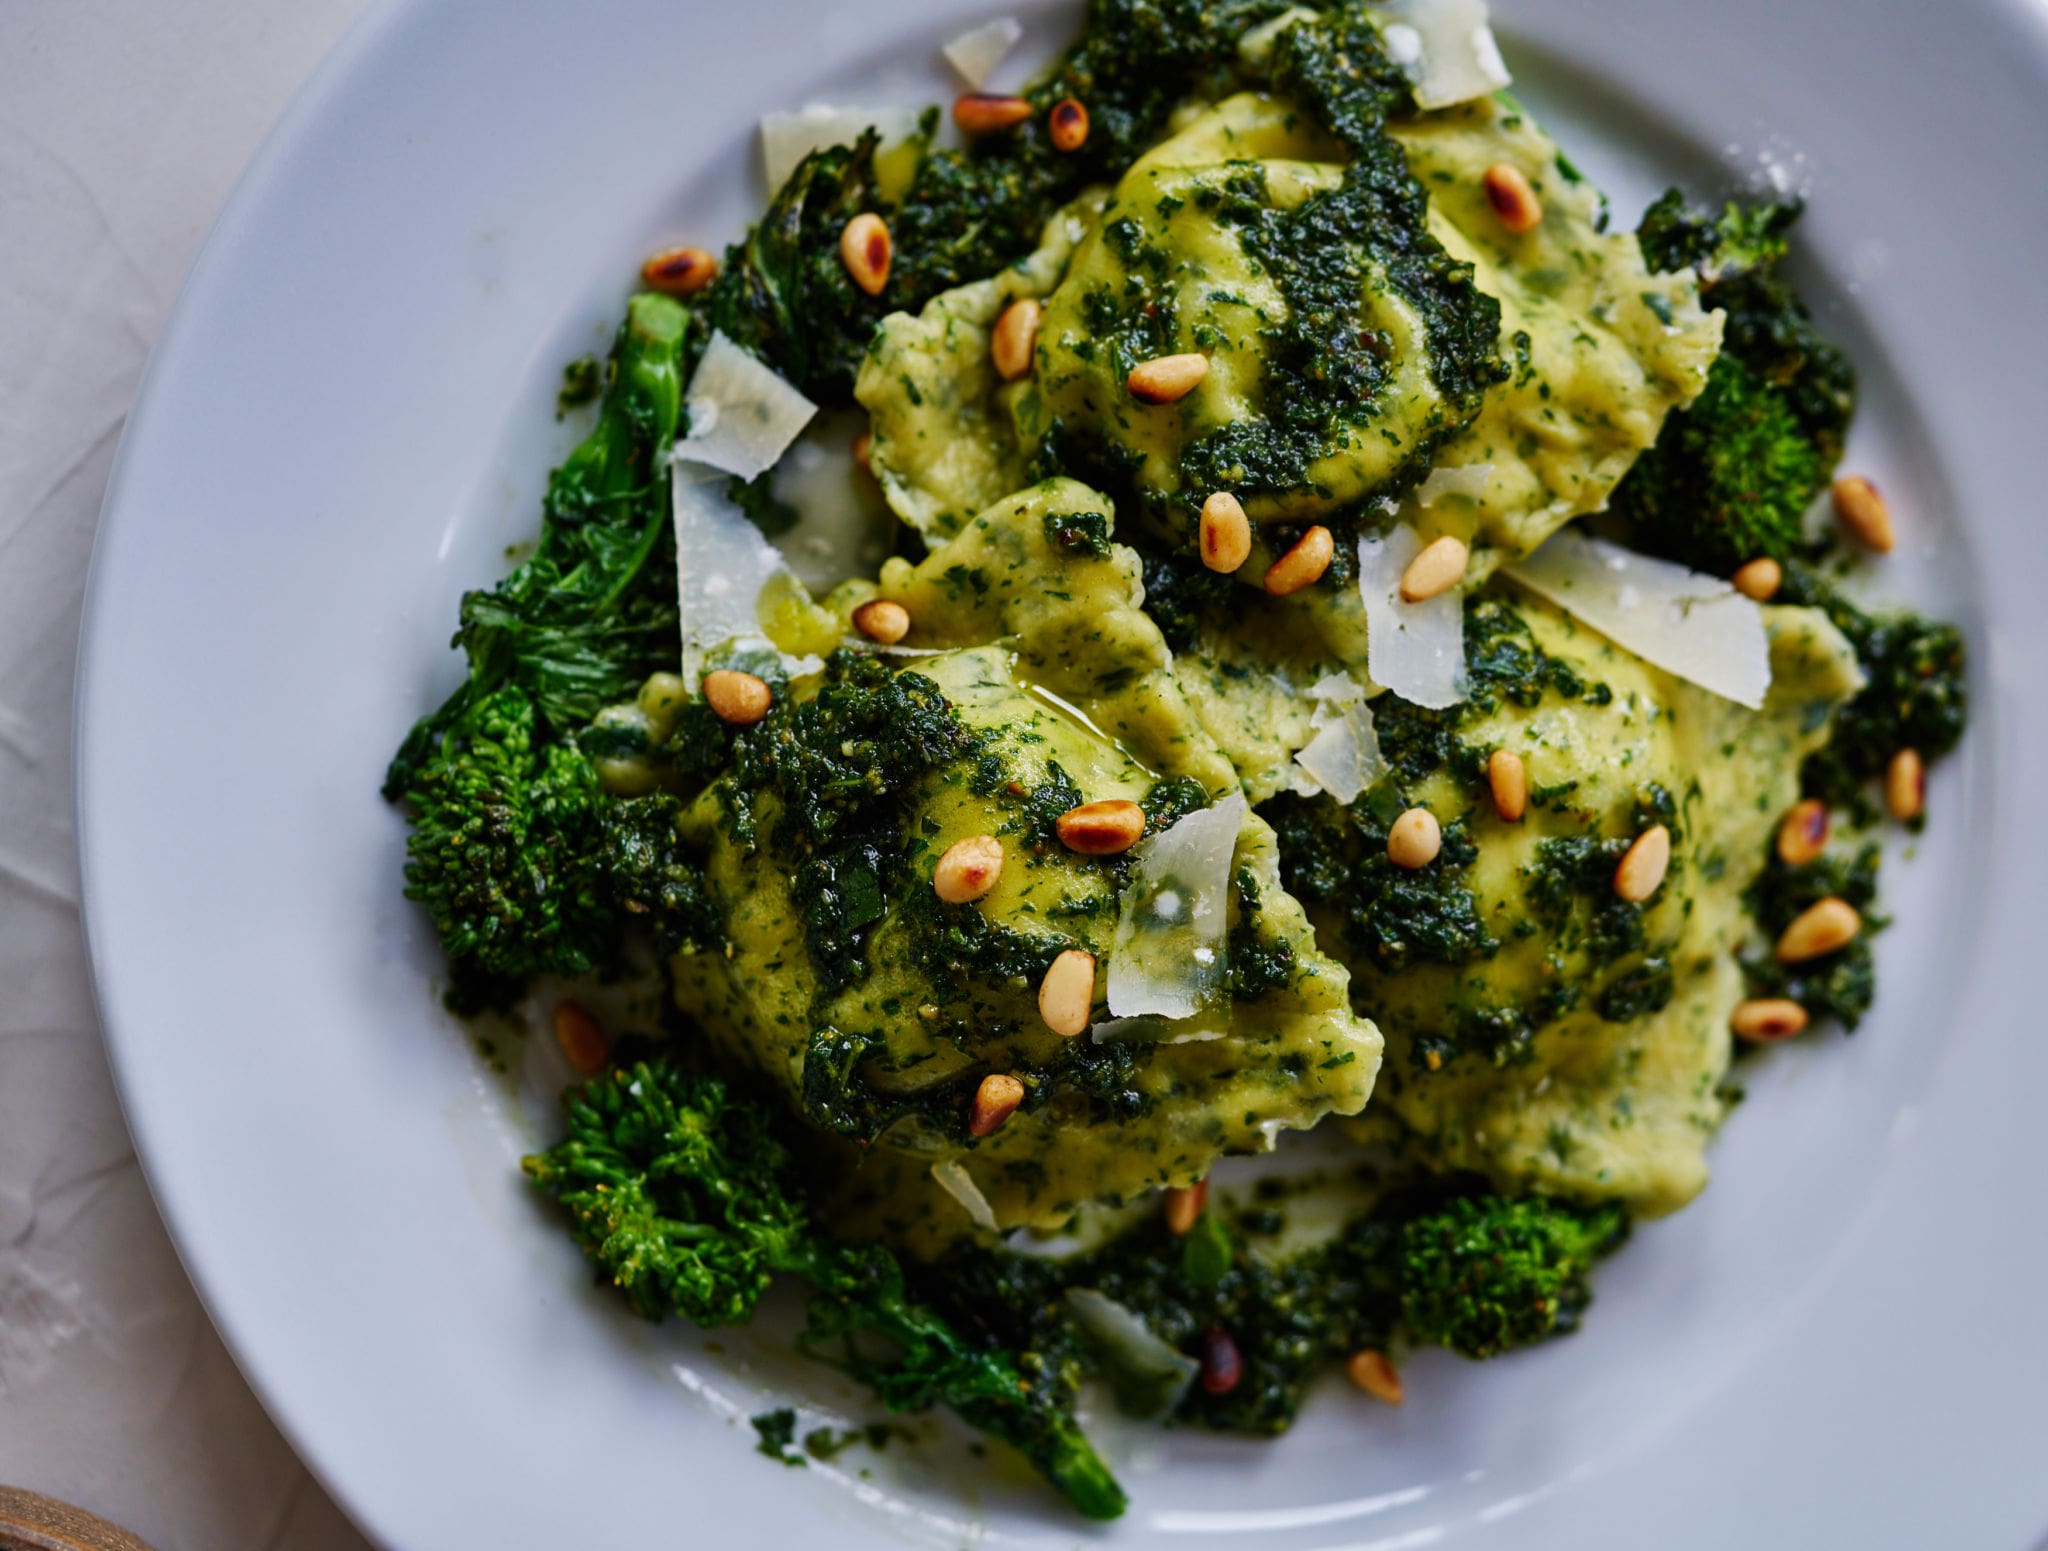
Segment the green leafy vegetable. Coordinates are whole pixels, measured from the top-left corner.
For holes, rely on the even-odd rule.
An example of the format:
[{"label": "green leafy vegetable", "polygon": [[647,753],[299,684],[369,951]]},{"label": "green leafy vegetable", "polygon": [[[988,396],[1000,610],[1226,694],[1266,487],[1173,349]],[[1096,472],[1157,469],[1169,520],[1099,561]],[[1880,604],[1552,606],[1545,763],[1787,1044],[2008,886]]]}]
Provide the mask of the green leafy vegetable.
[{"label": "green leafy vegetable", "polygon": [[1772,942],[1808,907],[1829,896],[1843,899],[1863,915],[1863,929],[1845,947],[1815,959],[1793,964],[1782,963],[1767,951],[1743,963],[1747,978],[1754,995],[1790,998],[1800,1003],[1815,1020],[1832,1017],[1852,1031],[1872,1004],[1875,987],[1874,935],[1887,923],[1873,914],[1882,852],[1876,842],[1868,842],[1851,852],[1830,852],[1803,866],[1789,866],[1772,851],[1764,870],[1747,895],[1747,903],[1767,942]]},{"label": "green leafy vegetable", "polygon": [[1723,349],[1697,402],[1670,417],[1657,445],[1642,456],[1617,490],[1611,508],[1632,525],[1638,542],[1697,568],[1724,574],[1752,558],[1769,557],[1784,563],[1805,552],[1802,517],[1833,475],[1855,405],[1854,373],[1842,351],[1819,333],[1806,307],[1778,271],[1787,249],[1786,234],[1801,212],[1796,202],[1744,206],[1731,202],[1717,215],[1688,208],[1674,189],[1647,211],[1637,236],[1647,263],[1655,270],[1697,269],[1703,304],[1728,314]]},{"label": "green leafy vegetable", "polygon": [[1961,739],[1968,713],[1967,664],[1962,634],[1951,624],[1907,612],[1873,615],[1860,609],[1807,567],[1790,569],[1780,598],[1821,607],[1853,646],[1868,683],[1837,714],[1829,745],[1809,757],[1801,773],[1806,793],[1847,809],[1864,822],[1877,816],[1865,789],[1901,749],[1913,749],[1930,765],[1953,750]]},{"label": "green leafy vegetable", "polygon": [[1418,1341],[1445,1346],[1472,1358],[1486,1358],[1572,1330],[1591,1297],[1588,1274],[1597,1260],[1617,1247],[1627,1232],[1625,1215],[1614,1205],[1585,1209],[1534,1197],[1455,1197],[1441,1208],[1407,1221],[1400,1233],[1401,1311],[1410,1331]]},{"label": "green leafy vegetable", "polygon": [[1018,1351],[1020,1368],[1039,1386],[1068,1396],[1104,1362],[1096,1342],[1076,1322],[1066,1289],[1087,1288],[1137,1316],[1154,1337],[1185,1356],[1198,1356],[1205,1331],[1226,1330],[1241,1354],[1241,1379],[1227,1394],[1212,1394],[1198,1385],[1184,1389],[1174,1415],[1218,1430],[1274,1435],[1289,1427],[1313,1379],[1330,1364],[1362,1346],[1385,1346],[1399,1313],[1391,1226],[1381,1216],[1356,1222],[1339,1240],[1275,1262],[1223,1237],[1221,1265],[1211,1264],[1209,1247],[1193,1252],[1206,1270],[1200,1282],[1186,1273],[1187,1241],[1175,1237],[1155,1217],[1099,1251],[1064,1262],[977,1251],[950,1256],[920,1278],[924,1289],[957,1322]]},{"label": "green leafy vegetable", "polygon": [[609,957],[612,913],[597,858],[601,829],[596,812],[602,799],[592,765],[571,745],[537,746],[536,709],[523,690],[507,685],[466,705],[421,763],[413,767],[404,795],[415,821],[408,843],[407,897],[426,905],[451,961],[467,974],[516,982],[538,973],[584,974]]},{"label": "green leafy vegetable", "polygon": [[794,1409],[782,1407],[749,1418],[758,1436],[756,1451],[787,1466],[804,1467],[807,1460],[793,1448],[797,1418]]},{"label": "green leafy vegetable", "polygon": [[650,294],[633,297],[614,354],[613,374],[594,430],[551,476],[541,537],[531,555],[495,589],[465,594],[455,642],[468,656],[468,678],[442,706],[413,726],[386,774],[385,797],[400,797],[448,731],[458,726],[474,703],[511,684],[533,702],[538,740],[551,743],[584,725],[604,706],[629,699],[649,673],[674,664],[678,628],[666,453],[676,432],[682,400],[681,350],[688,314],[670,298]]},{"label": "green leafy vegetable", "polygon": [[653,1320],[673,1311],[707,1328],[745,1322],[773,1277],[789,1273],[809,1283],[808,1323],[799,1345],[866,1384],[895,1412],[946,1405],[972,1425],[1012,1444],[1085,1515],[1112,1519],[1126,1506],[1123,1492],[1056,1397],[1026,1381],[1008,1352],[971,1341],[906,1290],[902,1268],[890,1250],[833,1241],[813,1224],[789,1154],[777,1138],[767,1111],[733,1093],[719,1080],[657,1061],[623,1068],[571,1092],[567,1100],[568,1137],[548,1152],[523,1160],[527,1176],[568,1211],[577,1243],[639,1313]]}]

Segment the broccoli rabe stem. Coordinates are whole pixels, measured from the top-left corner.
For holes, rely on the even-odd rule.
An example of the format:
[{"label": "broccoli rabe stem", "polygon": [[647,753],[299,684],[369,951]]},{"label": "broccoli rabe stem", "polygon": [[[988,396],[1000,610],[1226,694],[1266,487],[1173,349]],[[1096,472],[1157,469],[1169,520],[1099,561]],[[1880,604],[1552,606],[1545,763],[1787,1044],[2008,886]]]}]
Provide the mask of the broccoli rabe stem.
[{"label": "broccoli rabe stem", "polygon": [[971,1425],[1014,1446],[1085,1515],[1109,1519],[1123,1512],[1125,1495],[1056,1395],[1027,1383],[1012,1353],[971,1343],[934,1310],[909,1296],[896,1256],[881,1245],[847,1245],[818,1232],[769,1109],[729,1093],[723,1082],[659,1061],[615,1070],[567,1096],[569,1136],[549,1152],[523,1160],[524,1172],[568,1210],[578,1245],[644,1317],[657,1320],[672,1311],[706,1327],[746,1322],[773,1275],[793,1273],[812,1288],[801,1348],[866,1383],[893,1412],[946,1405]]},{"label": "broccoli rabe stem", "polygon": [[[1009,1442],[1086,1516],[1099,1519],[1117,1518],[1128,1503],[1123,1491],[1068,1412],[1053,1397],[1028,1383],[1009,1352],[973,1347],[941,1316],[907,1296],[900,1264],[881,1246],[848,1246],[813,1239],[789,1269],[809,1280],[813,1290],[802,1346],[807,1353],[834,1364],[868,1385],[891,1411],[916,1411],[942,1403],[976,1428]],[[882,1336],[897,1350],[879,1360],[862,1349],[862,1336]]]},{"label": "broccoli rabe stem", "polygon": [[633,297],[614,354],[614,369],[595,427],[550,477],[542,534],[531,555],[494,589],[465,594],[456,641],[468,656],[468,676],[446,702],[413,726],[389,767],[383,794],[396,801],[471,706],[506,685],[515,685],[534,702],[543,743],[559,741],[605,706],[628,698],[649,672],[672,663],[676,627],[673,566],[657,564],[671,532],[665,454],[678,429],[683,388],[681,352],[689,314],[669,297],[648,294]]}]

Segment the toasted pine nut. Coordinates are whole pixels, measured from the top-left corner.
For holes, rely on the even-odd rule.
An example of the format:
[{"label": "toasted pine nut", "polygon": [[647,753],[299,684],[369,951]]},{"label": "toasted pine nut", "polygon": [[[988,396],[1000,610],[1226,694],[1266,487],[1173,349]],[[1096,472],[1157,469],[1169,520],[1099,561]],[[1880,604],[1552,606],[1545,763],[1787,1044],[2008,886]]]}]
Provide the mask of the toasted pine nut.
[{"label": "toasted pine nut", "polygon": [[1213,1396],[1227,1395],[1237,1387],[1242,1377],[1242,1361],[1240,1351],[1228,1331],[1219,1326],[1210,1326],[1202,1335],[1199,1381],[1204,1391]]},{"label": "toasted pine nut", "polygon": [[1069,949],[1060,953],[1046,971],[1038,991],[1038,1004],[1042,1020],[1054,1032],[1069,1039],[1087,1030],[1091,1020],[1096,964],[1095,955],[1083,949]]},{"label": "toasted pine nut", "polygon": [[986,1137],[1002,1126],[1021,1104],[1025,1095],[1024,1084],[1014,1076],[1006,1074],[990,1074],[982,1079],[976,1090],[970,1111],[968,1130],[971,1136],[978,1138]]},{"label": "toasted pine nut", "polygon": [[706,249],[685,246],[663,249],[643,261],[641,272],[643,283],[653,290],[676,296],[689,296],[704,288],[716,276],[718,259]]},{"label": "toasted pine nut", "polygon": [[1112,855],[1126,851],[1142,837],[1146,822],[1144,812],[1137,803],[1123,799],[1105,799],[1076,806],[1056,818],[1056,832],[1063,845],[1083,855]]},{"label": "toasted pine nut", "polygon": [[999,376],[1006,381],[1017,381],[1031,370],[1041,315],[1040,302],[1026,297],[1012,301],[999,316],[991,334],[990,346],[991,360]]},{"label": "toasted pine nut", "polygon": [[1415,807],[1407,810],[1396,819],[1388,831],[1387,850],[1389,859],[1397,866],[1407,870],[1419,869],[1434,860],[1441,850],[1441,826],[1435,816],[1426,808]]},{"label": "toasted pine nut", "polygon": [[746,726],[760,722],[768,712],[772,698],[770,687],[755,675],[741,671],[722,669],[705,674],[702,685],[704,697],[717,717],[730,724]]},{"label": "toasted pine nut", "polygon": [[861,290],[871,296],[879,295],[887,283],[893,251],[893,243],[888,227],[881,217],[871,212],[864,212],[853,217],[842,230],[840,248],[842,260],[850,276]]},{"label": "toasted pine nut", "polygon": [[552,1016],[553,1030],[558,1046],[575,1071],[585,1077],[603,1070],[608,1057],[608,1043],[602,1029],[593,1015],[576,1001],[564,1000],[556,1004]]},{"label": "toasted pine nut", "polygon": [[1249,557],[1251,545],[1249,521],[1240,501],[1230,492],[1218,491],[1209,495],[1202,506],[1198,534],[1200,555],[1205,566],[1212,571],[1229,574],[1239,569]]},{"label": "toasted pine nut", "polygon": [[1776,958],[1785,963],[1804,962],[1843,949],[1860,933],[1861,919],[1856,909],[1839,897],[1829,895],[1810,906],[1792,921],[1781,934],[1775,946]]},{"label": "toasted pine nut", "polygon": [[1859,476],[1851,476],[1835,480],[1831,491],[1834,510],[1840,525],[1865,546],[1878,553],[1889,553],[1895,546],[1895,532],[1887,504],[1871,481]]},{"label": "toasted pine nut", "polygon": [[1923,815],[1925,804],[1925,768],[1923,760],[1916,750],[1908,748],[1895,752],[1887,767],[1884,784],[1885,801],[1888,812],[1898,822],[1909,823]]},{"label": "toasted pine nut", "polygon": [[865,472],[871,472],[872,433],[864,430],[854,438],[850,448],[850,454],[855,464]]},{"label": "toasted pine nut", "polygon": [[1808,1026],[1809,1016],[1805,1008],[1795,1001],[1782,998],[1759,998],[1741,1001],[1731,1013],[1730,1026],[1736,1036],[1752,1043],[1768,1043],[1796,1036]]},{"label": "toasted pine nut", "polygon": [[1073,152],[1084,146],[1091,126],[1086,106],[1074,97],[1067,97],[1058,102],[1051,110],[1048,117],[1049,136],[1055,149],[1063,153]]},{"label": "toasted pine nut", "polygon": [[908,612],[900,603],[885,599],[873,599],[853,609],[851,618],[855,628],[870,639],[885,645],[893,645],[903,640],[909,631],[911,621]]},{"label": "toasted pine nut", "polygon": [[1400,596],[1406,602],[1417,603],[1439,595],[1458,583],[1464,575],[1469,562],[1469,549],[1465,543],[1451,535],[1443,535],[1434,540],[1418,552],[1405,569],[1399,585]]},{"label": "toasted pine nut", "polygon": [[1483,181],[1485,195],[1497,218],[1509,232],[1519,235],[1533,230],[1542,220],[1542,206],[1534,189],[1520,169],[1508,163],[1496,163],[1487,169]]},{"label": "toasted pine nut", "polygon": [[1642,903],[1656,893],[1667,873],[1671,857],[1671,834],[1666,826],[1657,824],[1639,834],[1617,864],[1613,880],[1614,892],[1628,903]]},{"label": "toasted pine nut", "polygon": [[1311,527],[1284,553],[1269,566],[1263,579],[1264,590],[1271,596],[1286,596],[1314,584],[1328,570],[1334,555],[1334,541],[1329,528],[1318,525]]},{"label": "toasted pine nut", "polygon": [[1133,397],[1148,405],[1159,405],[1179,401],[1207,376],[1209,357],[1199,352],[1188,352],[1153,358],[1132,368],[1127,377],[1127,388]]},{"label": "toasted pine nut", "polygon": [[1512,750],[1498,749],[1488,758],[1487,773],[1491,795],[1498,816],[1506,823],[1518,822],[1526,813],[1528,797],[1528,778],[1525,764],[1519,755]]},{"label": "toasted pine nut", "polygon": [[1017,96],[969,92],[956,97],[952,112],[953,120],[963,133],[974,136],[998,132],[1015,126],[1033,117],[1033,107],[1027,99]]},{"label": "toasted pine nut", "polygon": [[1831,822],[1827,807],[1821,800],[1808,798],[1795,803],[1782,819],[1777,831],[1775,844],[1777,855],[1785,865],[1794,867],[1806,865],[1822,855],[1830,836]]},{"label": "toasted pine nut", "polygon": [[1777,593],[1783,582],[1783,571],[1779,562],[1767,556],[1754,559],[1737,568],[1731,577],[1731,583],[1739,593],[1755,601],[1767,601]]},{"label": "toasted pine nut", "polygon": [[1365,1349],[1354,1353],[1346,1362],[1346,1372],[1351,1381],[1362,1391],[1386,1404],[1399,1406],[1404,1398],[1404,1387],[1397,1371],[1385,1353],[1375,1349]]},{"label": "toasted pine nut", "polygon": [[1004,852],[1000,841],[995,836],[980,834],[957,841],[942,854],[933,872],[933,889],[941,900],[950,904],[965,904],[982,898],[992,891],[1000,877],[1004,863]]},{"label": "toasted pine nut", "polygon": [[1170,1233],[1178,1237],[1190,1231],[1204,1211],[1209,1182],[1205,1179],[1191,1186],[1169,1188],[1163,1193],[1162,1206],[1163,1219]]}]

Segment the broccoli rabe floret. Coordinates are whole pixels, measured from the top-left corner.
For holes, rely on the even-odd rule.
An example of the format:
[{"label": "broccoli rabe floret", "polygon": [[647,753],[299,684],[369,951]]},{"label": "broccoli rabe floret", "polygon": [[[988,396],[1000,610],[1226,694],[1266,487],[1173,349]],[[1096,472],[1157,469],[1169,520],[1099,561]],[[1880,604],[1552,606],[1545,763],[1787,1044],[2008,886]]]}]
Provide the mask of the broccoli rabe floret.
[{"label": "broccoli rabe floret", "polygon": [[468,654],[468,676],[447,702],[415,724],[389,767],[384,794],[412,813],[406,892],[431,914],[455,973],[451,1001],[462,1011],[509,1002],[536,973],[577,975],[617,963],[622,916],[645,917],[664,948],[708,940],[713,926],[701,882],[678,848],[672,802],[611,800],[577,741],[600,708],[628,698],[648,674],[672,661],[677,624],[665,453],[677,430],[682,398],[681,351],[688,314],[671,298],[649,294],[630,301],[596,425],[550,477],[542,534],[531,555],[494,589],[465,594],[456,641]]},{"label": "broccoli rabe floret", "polygon": [[523,690],[506,685],[466,707],[414,772],[403,794],[415,822],[408,844],[406,896],[426,906],[451,960],[463,975],[518,982],[538,973],[585,974],[605,958],[612,917],[593,855],[601,830],[596,810],[603,800],[592,765],[571,744],[538,745],[535,707]]},{"label": "broccoli rabe floret", "polygon": [[406,895],[426,907],[455,972],[453,999],[461,1011],[506,1003],[536,974],[581,975],[617,964],[629,922],[645,924],[665,952],[714,940],[718,922],[700,868],[684,848],[676,824],[678,802],[664,795],[619,800],[602,791],[592,763],[573,741],[542,742],[535,705],[522,690],[507,684],[471,704],[443,733],[402,794],[413,819],[406,871]]},{"label": "broccoli rabe floret", "polygon": [[522,1164],[527,1175],[568,1210],[578,1245],[644,1317],[657,1320],[672,1311],[704,1327],[744,1323],[776,1274],[800,1276],[812,1289],[801,1348],[869,1385],[891,1410],[912,1411],[945,1404],[973,1426],[1009,1442],[1090,1518],[1115,1518],[1127,1504],[1123,1492],[1062,1404],[1024,1378],[1009,1352],[976,1345],[906,1291],[901,1265],[885,1246],[844,1244],[818,1231],[768,1109],[729,1091],[724,1083],[659,1060],[617,1070],[568,1094],[568,1138]]},{"label": "broccoli rabe floret", "polygon": [[1965,645],[1959,629],[1945,622],[1908,612],[1873,614],[1858,608],[1810,568],[1796,567],[1788,572],[1780,600],[1821,607],[1853,646],[1868,682],[1836,715],[1833,737],[1825,748],[1808,757],[1801,774],[1806,793],[1849,811],[1862,822],[1876,817],[1867,786],[1900,750],[1912,749],[1930,764],[1954,750],[1967,722],[1968,700]]},{"label": "broccoli rabe floret", "polygon": [[1645,542],[1699,569],[1725,574],[1750,559],[1766,556],[1783,562],[1801,550],[1804,514],[1825,483],[1827,471],[1817,446],[1803,431],[1781,393],[1731,356],[1716,360],[1702,394],[1688,409],[1673,416],[1658,444],[1640,460],[1617,493],[1614,506],[1638,526]]},{"label": "broccoli rabe floret", "polygon": [[1636,234],[1647,264],[1655,271],[1668,273],[1691,267],[1700,275],[1703,284],[1713,284],[1731,276],[1750,273],[1782,261],[1788,250],[1787,233],[1802,211],[1798,202],[1762,202],[1749,207],[1730,200],[1719,213],[1687,207],[1680,190],[1670,189],[1647,210]]},{"label": "broccoli rabe floret", "polygon": [[1700,272],[1703,304],[1725,312],[1723,356],[1740,362],[1778,391],[1830,470],[1840,455],[1857,400],[1854,370],[1843,350],[1819,334],[1809,311],[1778,267],[1788,252],[1787,234],[1803,209],[1795,200],[1745,207],[1730,201],[1718,215],[1687,208],[1675,189],[1649,209],[1637,237],[1651,268],[1670,269],[1690,264]]},{"label": "broccoli rabe floret", "polygon": [[1697,568],[1725,573],[1756,557],[1788,561],[1804,550],[1803,516],[1833,475],[1856,398],[1853,373],[1842,351],[1819,335],[1805,306],[1776,270],[1786,251],[1786,234],[1800,212],[1797,203],[1728,204],[1719,215],[1688,209],[1675,189],[1650,208],[1637,234],[1647,263],[1656,270],[1695,269],[1700,275],[1702,304],[1726,312],[1724,346],[1697,401],[1671,416],[1656,446],[1641,457],[1613,496],[1612,510],[1633,525],[1638,542]]},{"label": "broccoli rabe floret", "polygon": [[1595,1261],[1618,1246],[1628,1230],[1625,1214],[1614,1204],[1585,1209],[1537,1197],[1457,1197],[1439,1209],[1411,1219],[1402,1228],[1400,1252],[1402,1314],[1411,1334],[1420,1342],[1445,1346],[1473,1358],[1486,1358],[1572,1330],[1591,1298],[1588,1276]]}]

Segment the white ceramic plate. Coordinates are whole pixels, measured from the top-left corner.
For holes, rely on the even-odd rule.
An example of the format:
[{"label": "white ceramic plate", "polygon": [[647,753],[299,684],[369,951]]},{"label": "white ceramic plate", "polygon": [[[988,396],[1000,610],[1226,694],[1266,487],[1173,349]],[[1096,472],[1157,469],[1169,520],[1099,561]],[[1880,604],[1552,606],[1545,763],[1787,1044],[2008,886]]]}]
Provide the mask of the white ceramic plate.
[{"label": "white ceramic plate", "polygon": [[[437,956],[398,889],[403,825],[376,795],[388,751],[460,671],[445,645],[460,590],[500,573],[504,547],[534,530],[542,477],[570,438],[551,415],[560,364],[606,341],[641,254],[664,239],[726,239],[759,201],[752,126],[771,107],[950,96],[935,45],[988,13],[912,0],[587,3],[573,7],[391,0],[354,29],[287,114],[223,215],[156,350],[112,480],[94,571],[80,689],[80,804],[87,912],[108,1036],[136,1140],[187,1265],[258,1391],[336,1495],[376,1537],[403,1548],[947,1543],[1144,1546],[2021,1547],[2048,1530],[2047,1174],[2037,1139],[2048,1057],[2041,1003],[2047,615],[2042,538],[2043,151],[2048,149],[2048,11],[2018,0],[1840,5],[1828,0],[1499,0],[1499,26],[1524,93],[1630,220],[1674,176],[1703,192],[1773,171],[1812,191],[1805,274],[1863,369],[1867,402],[1849,462],[1887,485],[1905,533],[1882,587],[1960,617],[1970,633],[1977,712],[1966,750],[1937,776],[1922,854],[1891,870],[1880,1009],[1852,1041],[1830,1033],[1767,1061],[1717,1149],[1714,1187],[1611,1264],[1583,1334],[1489,1366],[1419,1357],[1399,1412],[1330,1387],[1278,1444],[1179,1433],[1121,1454],[1134,1508],[1113,1531],[1086,1530],[1028,1481],[968,1460],[956,1440],[794,1472],[760,1459],[742,1420],[769,1398],[848,1406],[830,1378],[744,1336],[709,1354],[691,1332],[641,1326],[597,1290],[514,1169],[535,1136],[431,997]],[[1041,51],[1077,18],[1025,8]]]}]

